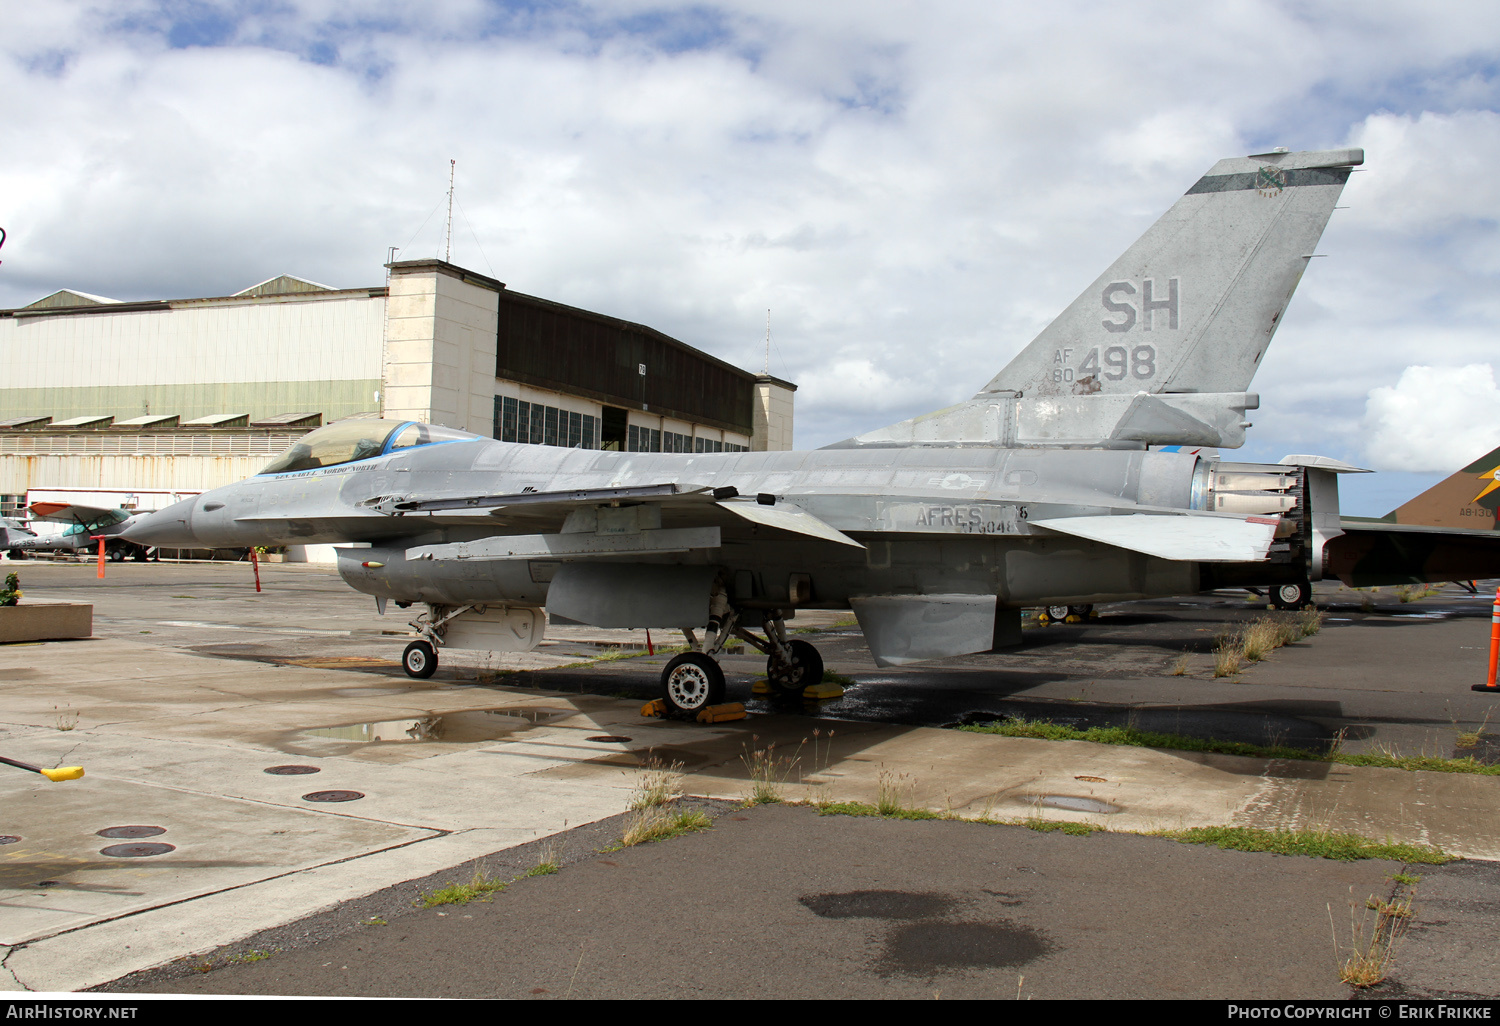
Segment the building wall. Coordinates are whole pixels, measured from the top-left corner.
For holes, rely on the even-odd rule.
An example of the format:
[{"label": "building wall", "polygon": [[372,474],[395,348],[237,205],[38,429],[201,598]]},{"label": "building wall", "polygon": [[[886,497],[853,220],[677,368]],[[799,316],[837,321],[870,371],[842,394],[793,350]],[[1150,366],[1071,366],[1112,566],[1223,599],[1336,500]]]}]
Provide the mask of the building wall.
[{"label": "building wall", "polygon": [[321,293],[234,300],[182,301],[152,309],[70,313],[25,314],[0,317],[0,364],[5,370],[0,389],[0,419],[32,415],[71,416],[112,413],[121,418],[147,413],[177,413],[185,419],[223,412],[248,413],[252,419],[290,412],[323,412],[326,421],[376,408],[385,317],[385,299],[366,289],[329,298]]},{"label": "building wall", "polygon": [[486,435],[491,434],[495,391],[494,362],[499,283],[435,261],[413,261],[392,265],[384,353],[383,417],[427,421]]},{"label": "building wall", "polygon": [[32,490],[46,488],[96,489],[114,491],[200,492],[228,484],[256,475],[271,460],[269,456],[230,456],[44,455],[0,454],[0,495],[23,495]]},{"label": "building wall", "polygon": [[756,380],[754,418],[751,448],[756,451],[787,451],[793,449],[794,422],[794,394],[797,386],[766,375],[761,375]]}]

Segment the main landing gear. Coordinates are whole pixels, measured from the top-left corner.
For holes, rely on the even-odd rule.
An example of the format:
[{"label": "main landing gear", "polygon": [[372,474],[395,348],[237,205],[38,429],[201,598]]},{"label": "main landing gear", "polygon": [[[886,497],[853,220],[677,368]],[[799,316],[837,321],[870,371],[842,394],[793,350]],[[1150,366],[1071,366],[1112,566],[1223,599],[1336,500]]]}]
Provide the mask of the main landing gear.
[{"label": "main landing gear", "polygon": [[1272,604],[1277,610],[1291,610],[1302,609],[1312,602],[1312,590],[1310,582],[1303,582],[1283,584],[1271,589],[1270,596]]},{"label": "main landing gear", "polygon": [[731,637],[738,638],[767,656],[767,678],[778,695],[784,697],[800,697],[806,687],[822,682],[823,660],[815,647],[805,641],[787,639],[784,610],[768,610],[764,615],[764,639],[739,626],[740,613],[721,602],[716,594],[709,623],[701,643],[693,630],[683,631],[691,650],[668,661],[661,674],[662,697],[668,713],[691,718],[706,708],[722,703],[725,695],[724,674],[715,657]]}]

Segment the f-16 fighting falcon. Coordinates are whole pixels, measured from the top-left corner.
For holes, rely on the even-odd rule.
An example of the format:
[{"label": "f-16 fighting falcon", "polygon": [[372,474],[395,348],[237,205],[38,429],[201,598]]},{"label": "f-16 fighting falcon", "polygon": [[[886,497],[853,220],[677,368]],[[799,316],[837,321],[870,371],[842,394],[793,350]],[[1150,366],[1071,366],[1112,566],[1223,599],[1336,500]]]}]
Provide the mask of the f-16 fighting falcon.
[{"label": "f-16 fighting falcon", "polygon": [[[1341,536],[1336,475],[1359,469],[1321,456],[1292,456],[1272,465],[1229,463],[1159,447],[1238,447],[1259,397],[1246,391],[1350,173],[1364,153],[1354,150],[1275,152],[1222,160],[981,390],[967,402],[813,451],[680,454],[585,450],[509,443],[423,423],[368,419],[340,421],[308,434],[254,478],[175,504],[132,527],[127,536],[140,544],[183,548],[336,543],[342,579],[384,607],[422,605],[404,661],[410,676],[431,676],[441,648],[523,652],[541,641],[548,614],[602,627],[679,628],[692,649],[669,661],[662,674],[663,699],[676,714],[693,714],[722,701],[725,678],[714,656],[734,637],[766,653],[772,686],[792,695],[822,678],[818,650],[785,628],[799,608],[853,608],[876,663],[886,667],[1019,645],[1022,607],[1177,595],[1223,586],[1267,586],[1287,604],[1301,604],[1335,559]],[[1407,567],[1397,552],[1375,572],[1415,580],[1432,561]]]}]

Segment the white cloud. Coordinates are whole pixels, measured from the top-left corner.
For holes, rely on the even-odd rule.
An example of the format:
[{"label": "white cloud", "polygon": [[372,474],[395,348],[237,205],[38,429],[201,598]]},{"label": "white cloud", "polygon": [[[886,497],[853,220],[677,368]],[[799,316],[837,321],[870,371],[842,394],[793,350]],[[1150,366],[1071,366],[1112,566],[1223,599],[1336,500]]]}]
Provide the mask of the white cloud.
[{"label": "white cloud", "polygon": [[749,369],[761,367],[765,309],[774,310],[773,372],[798,382],[798,445],[817,445],[944,405],[977,390],[1217,158],[1269,146],[1365,145],[1370,169],[1355,176],[1316,260],[1253,386],[1262,394],[1255,444],[1306,452],[1305,430],[1357,450],[1363,397],[1435,351],[1454,364],[1486,361],[1500,302],[1497,76],[1500,18],[1493,3],[1190,4],[1156,0],[1119,11],[1088,3],[683,2],[639,0],[518,7],[477,2],[130,3],[10,4],[0,44],[0,127],[8,146],[0,174],[0,222],[11,234],[0,256],[0,306],[20,305],[63,286],[128,299],[228,293],[285,271],[343,287],[378,283],[386,247],[414,239],[406,256],[439,251],[441,215],[417,231],[444,194],[449,158],[458,158],[458,199],[477,237],[456,217],[453,257],[524,291],[647,323]]},{"label": "white cloud", "polygon": [[1373,469],[1422,472],[1452,471],[1500,445],[1500,393],[1491,364],[1475,364],[1459,367],[1407,366],[1394,387],[1379,387],[1369,393],[1364,421],[1367,458]]}]

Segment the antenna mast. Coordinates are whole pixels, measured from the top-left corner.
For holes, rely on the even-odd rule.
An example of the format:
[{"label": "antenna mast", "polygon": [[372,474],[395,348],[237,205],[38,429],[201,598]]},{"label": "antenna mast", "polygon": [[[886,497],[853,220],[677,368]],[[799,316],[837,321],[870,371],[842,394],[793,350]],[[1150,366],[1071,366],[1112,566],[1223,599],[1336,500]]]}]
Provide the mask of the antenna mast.
[{"label": "antenna mast", "polygon": [[768,307],[767,313],[766,336],[764,374],[769,375],[769,356],[771,340],[771,311]]},{"label": "antenna mast", "polygon": [[456,159],[450,159],[450,186],[448,192],[448,200],[447,223],[445,237],[445,249],[444,262],[450,262],[451,252],[452,214],[454,189],[454,173],[456,169]]}]

